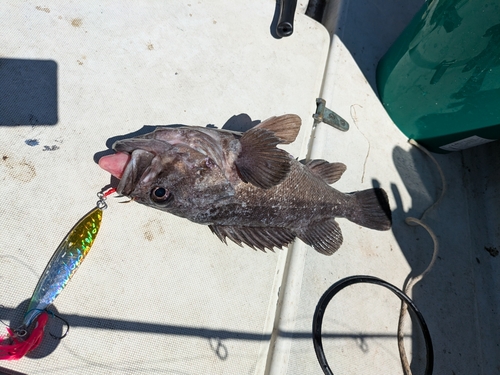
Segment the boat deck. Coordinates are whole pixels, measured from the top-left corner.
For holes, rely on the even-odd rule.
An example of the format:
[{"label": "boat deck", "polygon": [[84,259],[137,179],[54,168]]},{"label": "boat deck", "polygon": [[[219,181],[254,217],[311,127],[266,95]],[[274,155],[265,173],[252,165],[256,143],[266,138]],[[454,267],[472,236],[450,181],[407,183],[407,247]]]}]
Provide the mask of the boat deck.
[{"label": "boat deck", "polygon": [[[386,232],[371,231],[339,218],[345,242],[332,257],[321,255],[297,239],[289,249],[267,253],[220,242],[206,227],[136,204],[109,198],[99,234],[90,253],[51,309],[69,322],[70,330],[64,340],[55,340],[46,333],[41,346],[20,361],[0,363],[1,374],[212,374],[299,375],[321,373],[311,341],[312,316],[319,298],[335,282],[350,275],[374,275],[402,288],[407,278],[417,276],[428,266],[433,254],[433,243],[425,229],[406,225],[405,217],[418,217],[441,196],[442,184],[438,169],[427,156],[411,145],[390,119],[376,95],[375,65],[422,4],[422,1],[346,0],[331,3],[324,26],[304,15],[305,5],[299,3],[292,37],[273,39],[270,30],[276,5],[274,1],[184,1],[180,2],[48,1],[42,3],[7,1],[0,5],[0,88],[0,218],[2,225],[0,240],[0,320],[15,326],[22,320],[31,293],[56,247],[74,224],[95,205],[96,193],[113,181],[95,162],[108,150],[114,137],[136,132],[146,125],[187,124],[244,127],[278,114],[297,113],[304,121],[297,142],[283,147],[298,158],[316,158],[345,163],[348,169],[334,187],[345,193],[380,186],[388,192],[393,216],[393,229]],[[493,374],[499,370],[499,243],[498,214],[500,157],[496,143],[436,157],[445,177],[447,187],[442,199],[424,218],[440,242],[435,265],[410,293],[427,321],[434,344],[436,374]],[[366,284],[346,288],[331,303],[325,315],[323,330],[325,351],[335,374],[402,374],[396,338],[400,301],[386,289]],[[420,330],[407,321],[405,342],[414,375],[423,373],[426,357]],[[314,124],[317,97],[351,125],[344,133],[324,123]],[[51,318],[47,330],[57,336],[66,329],[61,320]]]}]

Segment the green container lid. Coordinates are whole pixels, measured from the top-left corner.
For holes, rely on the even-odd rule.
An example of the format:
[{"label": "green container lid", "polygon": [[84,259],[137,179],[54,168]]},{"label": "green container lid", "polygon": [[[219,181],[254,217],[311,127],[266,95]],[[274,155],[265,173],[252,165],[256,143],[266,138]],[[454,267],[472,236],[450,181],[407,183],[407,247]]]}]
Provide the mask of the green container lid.
[{"label": "green container lid", "polygon": [[377,85],[381,101],[394,122],[405,135],[418,141],[430,150],[441,153],[460,150],[494,140],[500,139],[500,0],[433,0],[426,3],[380,61],[377,68]]}]

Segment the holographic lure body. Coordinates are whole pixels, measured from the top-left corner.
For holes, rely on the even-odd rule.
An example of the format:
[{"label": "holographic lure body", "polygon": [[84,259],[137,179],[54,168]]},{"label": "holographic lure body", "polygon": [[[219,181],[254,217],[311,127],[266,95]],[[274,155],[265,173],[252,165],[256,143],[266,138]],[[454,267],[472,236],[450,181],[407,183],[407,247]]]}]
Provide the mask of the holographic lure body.
[{"label": "holographic lure body", "polygon": [[26,327],[30,326],[36,316],[37,316],[50,305],[64,288],[88,253],[96,237],[101,224],[102,214],[102,208],[96,207],[75,225],[58,247],[46,267],[34,291],[26,314],[23,323]]},{"label": "holographic lure body", "polygon": [[[99,230],[102,217],[102,212],[107,206],[105,202],[106,196],[114,192],[114,188],[103,194],[99,193],[99,200],[96,207],[78,222],[67,235],[58,247],[51,258],[36,286],[21,326],[15,330],[8,328],[9,340],[0,338],[0,360],[18,359],[38,346],[42,339],[45,325],[48,319],[47,307],[52,304],[71,278],[91,248]],[[11,342],[6,344],[7,340]]]}]

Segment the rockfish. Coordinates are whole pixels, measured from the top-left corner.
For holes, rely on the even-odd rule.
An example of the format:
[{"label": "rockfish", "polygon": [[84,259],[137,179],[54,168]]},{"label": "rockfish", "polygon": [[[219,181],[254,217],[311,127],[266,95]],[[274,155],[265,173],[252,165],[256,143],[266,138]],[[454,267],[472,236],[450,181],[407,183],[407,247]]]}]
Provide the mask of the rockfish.
[{"label": "rockfish", "polygon": [[102,157],[99,161],[100,167],[121,179],[117,188],[117,192],[147,206],[171,213],[196,223],[208,225],[212,232],[225,243],[227,237],[242,247],[242,243],[261,250],[285,247],[297,237],[322,254],[331,255],[341,246],[343,239],[341,231],[335,217],[345,218],[359,225],[376,230],[388,230],[391,226],[391,215],[387,195],[383,189],[377,188],[351,193],[342,193],[328,185],[339,180],[346,167],[343,163],[330,163],[324,160],[313,160],[302,164],[285,151],[275,146],[293,142],[300,130],[301,120],[297,115],[284,115],[271,118],[242,133],[219,129],[190,126],[175,128],[160,127],[148,134],[115,142],[112,148],[118,153]]}]

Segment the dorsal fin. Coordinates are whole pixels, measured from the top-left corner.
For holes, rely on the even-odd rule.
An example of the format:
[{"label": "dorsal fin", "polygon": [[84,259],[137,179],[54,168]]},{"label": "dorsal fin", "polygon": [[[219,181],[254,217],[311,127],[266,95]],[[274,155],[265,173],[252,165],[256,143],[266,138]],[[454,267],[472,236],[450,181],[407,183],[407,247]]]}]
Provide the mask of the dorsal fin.
[{"label": "dorsal fin", "polygon": [[341,230],[337,222],[333,218],[328,220],[313,222],[308,225],[308,227],[303,229],[297,233],[297,237],[307,244],[313,247],[317,251],[325,255],[332,255],[335,251],[339,249],[343,241]]},{"label": "dorsal fin", "polygon": [[274,135],[281,141],[278,143],[287,144],[294,142],[300,130],[301,124],[301,119],[298,115],[292,114],[287,114],[285,115],[272,117],[262,122],[253,128],[266,129],[272,131]]},{"label": "dorsal fin", "polygon": [[295,236],[289,229],[276,227],[251,227],[235,226],[213,225],[209,225],[212,232],[222,241],[227,244],[226,239],[227,238],[239,245],[245,244],[252,248],[256,248],[265,252],[266,247],[272,251],[274,247],[280,248],[286,246],[294,240]]},{"label": "dorsal fin", "polygon": [[291,167],[291,157],[287,152],[276,147],[281,141],[272,131],[262,128],[254,127],[244,133],[240,140],[241,146],[241,151],[235,163],[242,180],[247,183],[249,182],[260,188],[267,189],[277,185],[287,177]]},{"label": "dorsal fin", "polygon": [[324,180],[328,184],[333,184],[339,180],[346,169],[346,165],[342,163],[331,163],[327,161],[320,159],[316,159],[308,162],[306,165],[314,174]]}]

